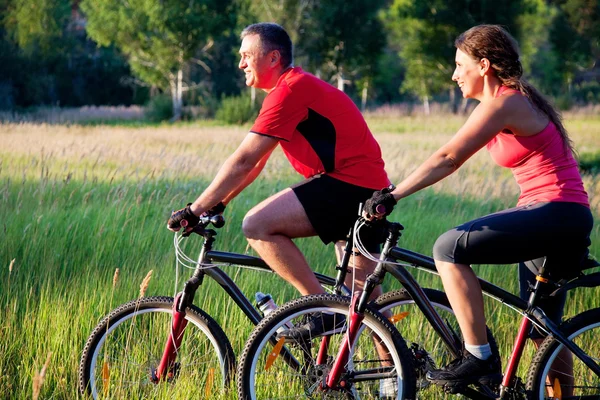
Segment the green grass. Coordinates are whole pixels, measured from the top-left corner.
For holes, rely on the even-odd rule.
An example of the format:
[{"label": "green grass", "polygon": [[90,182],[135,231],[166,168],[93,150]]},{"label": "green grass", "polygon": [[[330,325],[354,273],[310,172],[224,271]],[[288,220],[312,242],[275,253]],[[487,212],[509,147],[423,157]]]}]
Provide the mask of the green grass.
[{"label": "green grass", "polygon": [[[146,295],[173,295],[175,283],[175,263],[172,248],[173,234],[164,228],[169,213],[196,197],[244,136],[246,128],[191,124],[173,126],[58,126],[26,124],[0,124],[0,284],[0,399],[31,399],[34,376],[52,353],[39,398],[77,399],[77,369],[82,348],[92,329],[112,308],[138,296],[140,284],[150,269],[154,271]],[[510,173],[493,165],[483,151],[449,179],[403,201],[392,217],[406,226],[400,245],[428,255],[437,236],[456,224],[515,204],[518,190]],[[381,143],[387,170],[394,181],[403,178],[449,137],[465,118],[464,117],[382,118],[368,120]],[[276,152],[261,177],[232,203],[226,211],[227,224],[219,233],[216,249],[252,253],[239,230],[244,214],[261,200],[299,180],[280,151]],[[206,281],[194,302],[214,317],[228,334],[236,354],[240,353],[252,325],[214,282]],[[274,275],[226,268],[249,298],[257,291],[270,292],[279,304],[298,296],[295,290]],[[506,361],[516,330],[517,314],[490,302],[485,309]],[[593,118],[568,121],[568,127],[581,153],[597,154],[600,150],[600,119]],[[300,247],[315,270],[334,275],[333,247],[325,247],[317,238],[297,240]],[[479,266],[475,269],[485,278],[511,290],[517,289],[517,272],[513,266]],[[599,306],[598,290],[578,290],[570,296],[567,312],[569,316],[587,307]],[[596,219],[600,214],[600,184],[597,174],[584,176]],[[592,252],[600,256],[600,224],[594,226]],[[436,277],[418,275],[425,286],[441,287]],[[191,238],[188,247],[191,254],[198,249],[199,239]],[[119,281],[113,290],[114,269],[120,268]],[[390,278],[383,285],[388,290],[399,286]]]}]

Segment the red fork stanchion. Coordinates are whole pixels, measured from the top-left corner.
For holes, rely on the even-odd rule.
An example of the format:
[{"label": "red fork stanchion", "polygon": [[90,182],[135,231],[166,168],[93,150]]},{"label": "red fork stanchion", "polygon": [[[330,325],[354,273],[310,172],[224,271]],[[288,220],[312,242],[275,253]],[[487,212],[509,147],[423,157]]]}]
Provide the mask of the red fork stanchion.
[{"label": "red fork stanchion", "polygon": [[176,311],[181,298],[181,293],[179,293],[176,298],[174,303],[173,310],[172,326],[166,342],[164,352],[158,367],[152,380],[157,383],[162,380],[172,378],[173,376],[173,369],[179,348],[181,344],[185,328],[187,324],[187,320],[185,318],[185,311]]},{"label": "red fork stanchion", "polygon": [[356,311],[356,305],[360,298],[361,292],[355,292],[352,299],[351,306],[349,311],[348,326],[347,332],[341,344],[340,349],[325,383],[328,388],[334,388],[339,380],[341,375],[346,367],[349,357],[350,349],[354,344],[357,335],[360,328],[360,325],[364,318],[364,314],[358,313]]}]

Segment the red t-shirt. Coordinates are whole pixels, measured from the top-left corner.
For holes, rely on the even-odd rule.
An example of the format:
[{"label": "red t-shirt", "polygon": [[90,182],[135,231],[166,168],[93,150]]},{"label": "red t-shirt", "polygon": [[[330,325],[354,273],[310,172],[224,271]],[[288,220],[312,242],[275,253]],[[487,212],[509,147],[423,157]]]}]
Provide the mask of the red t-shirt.
[{"label": "red t-shirt", "polygon": [[280,139],[280,143],[285,154],[295,170],[307,178],[320,174],[327,174],[332,177],[354,185],[378,190],[391,184],[385,171],[380,148],[369,129],[361,113],[349,97],[334,87],[297,67],[286,70],[279,79],[275,88],[266,96],[258,117],[252,127],[251,132]]},{"label": "red t-shirt", "polygon": [[[535,202],[574,202],[589,207],[588,197],[583,185],[576,161],[569,149],[564,147],[564,143],[559,131],[553,123],[549,122],[543,130],[531,136],[517,136],[510,133],[500,132],[486,146],[495,162],[502,166],[510,168],[521,190],[517,206]],[[497,96],[507,93],[520,92],[502,86]]]}]

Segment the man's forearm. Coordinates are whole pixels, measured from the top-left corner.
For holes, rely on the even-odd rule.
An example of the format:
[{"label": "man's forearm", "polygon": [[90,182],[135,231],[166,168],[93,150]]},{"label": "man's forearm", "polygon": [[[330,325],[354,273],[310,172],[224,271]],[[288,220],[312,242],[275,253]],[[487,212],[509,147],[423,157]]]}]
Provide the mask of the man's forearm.
[{"label": "man's forearm", "polygon": [[255,180],[265,166],[268,159],[271,153],[270,152],[264,156],[255,166],[246,177],[244,181],[235,189],[231,192],[222,200],[224,204],[227,204]]},{"label": "man's forearm", "polygon": [[253,166],[241,161],[234,159],[232,155],[223,165],[211,183],[199,197],[192,203],[191,208],[194,214],[199,215],[208,210],[223,200],[229,200],[232,198],[231,193],[237,191],[238,194],[245,186],[238,191],[236,190],[243,185],[253,170]]}]

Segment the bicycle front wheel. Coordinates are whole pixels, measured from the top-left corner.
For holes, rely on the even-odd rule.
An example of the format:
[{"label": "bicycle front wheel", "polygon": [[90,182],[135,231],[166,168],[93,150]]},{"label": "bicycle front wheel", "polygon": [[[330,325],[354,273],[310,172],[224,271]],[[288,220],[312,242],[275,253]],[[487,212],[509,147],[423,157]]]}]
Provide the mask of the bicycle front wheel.
[{"label": "bicycle front wheel", "polygon": [[216,395],[223,387],[227,386],[234,370],[234,353],[226,336],[216,322],[204,312],[195,306],[189,307],[186,311],[187,324],[171,376],[167,379],[157,383],[154,375],[160,361],[171,329],[173,302],[173,297],[149,297],[129,302],[117,308],[102,320],[93,331],[86,344],[82,356],[79,369],[79,386],[82,394],[91,396],[95,399],[114,398],[152,398],[157,395],[165,395],[169,398],[210,398]]},{"label": "bicycle front wheel", "polygon": [[[318,398],[369,399],[378,398],[395,399],[414,398],[414,376],[410,354],[403,339],[394,327],[375,309],[367,308],[362,325],[350,353],[349,360],[344,369],[338,387],[322,390],[323,384],[333,365],[341,343],[345,335],[350,304],[350,298],[331,295],[315,295],[303,297],[288,303],[269,315],[254,329],[243,351],[238,370],[238,392],[240,399]],[[304,340],[279,342],[275,346],[277,332],[295,325],[301,325],[320,313],[330,313],[335,321],[342,321],[331,334],[325,337],[308,337]]]},{"label": "bicycle front wheel", "polygon": [[[555,398],[570,399],[600,399],[600,377],[593,372],[581,361],[556,340],[549,336],[544,341],[536,353],[529,370],[526,387],[532,399],[551,399]],[[600,359],[600,312],[600,308],[586,311],[561,324],[561,331],[595,361],[598,366]]]}]

